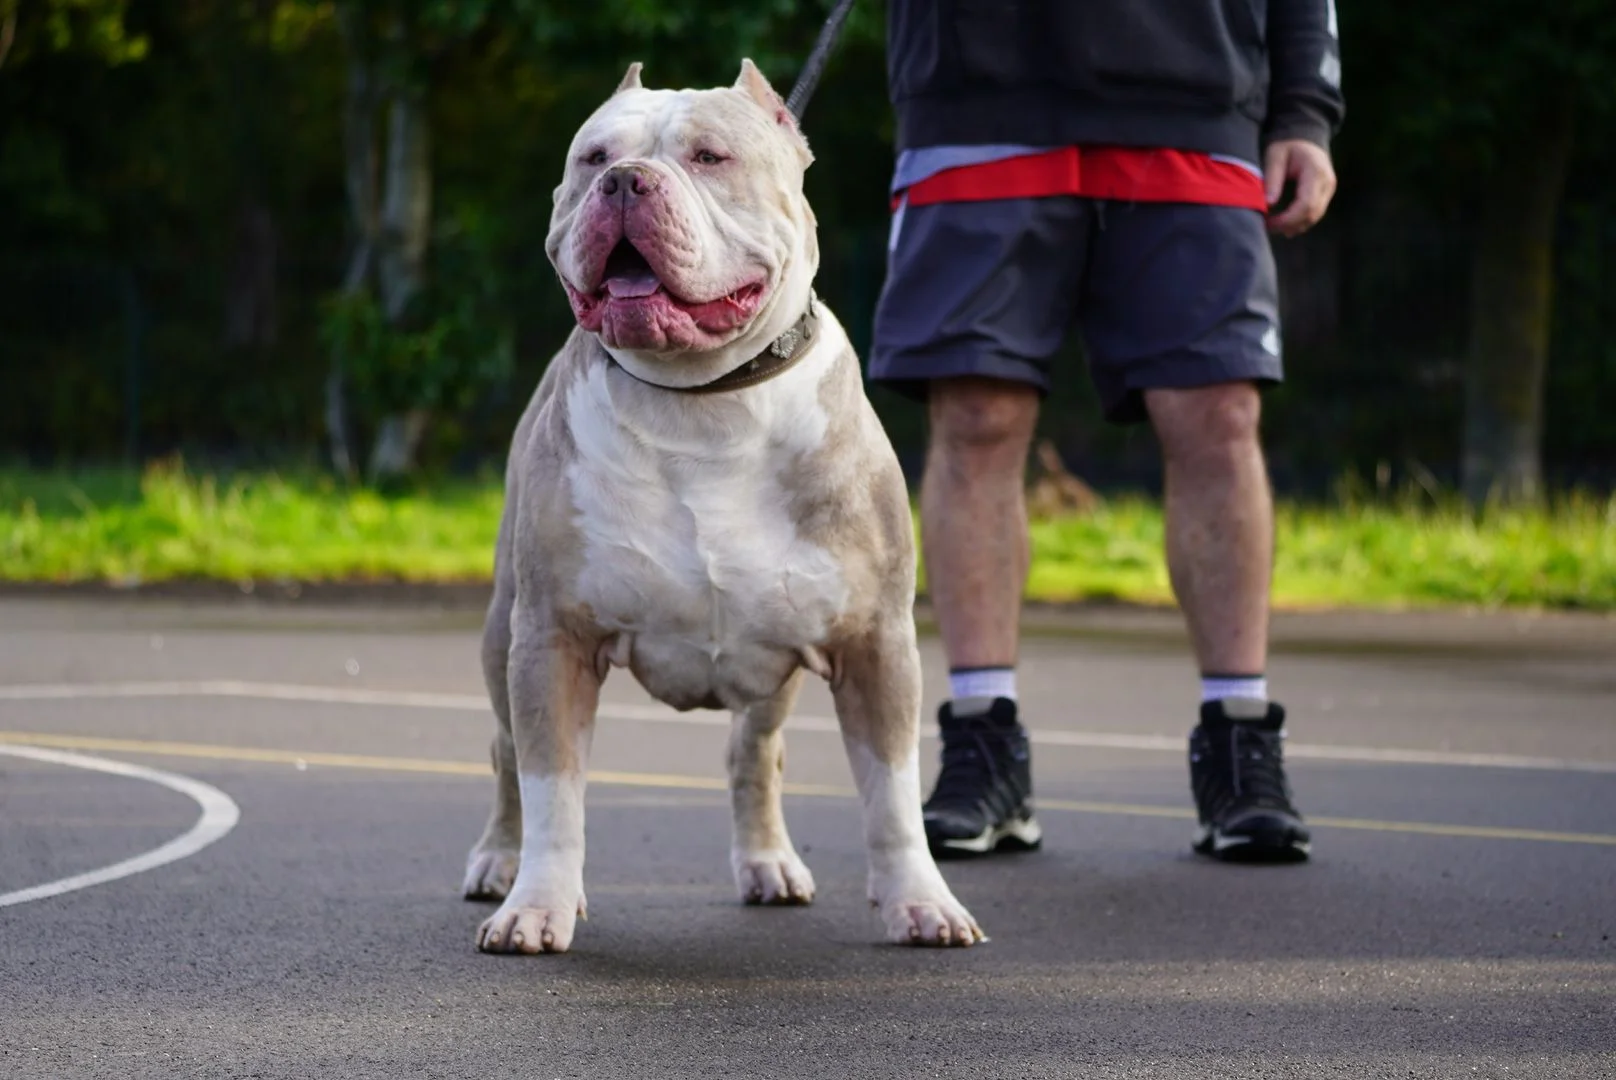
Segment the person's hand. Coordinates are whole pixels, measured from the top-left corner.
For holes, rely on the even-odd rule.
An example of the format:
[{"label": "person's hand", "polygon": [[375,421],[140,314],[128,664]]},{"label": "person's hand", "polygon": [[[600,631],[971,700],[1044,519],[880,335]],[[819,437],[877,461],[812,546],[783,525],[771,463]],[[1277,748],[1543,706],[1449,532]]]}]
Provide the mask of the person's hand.
[{"label": "person's hand", "polygon": [[[1329,152],[1316,144],[1299,139],[1277,141],[1269,145],[1265,153],[1264,170],[1265,192],[1270,208],[1267,228],[1288,237],[1298,236],[1321,220],[1336,190],[1337,180]],[[1288,180],[1295,182],[1295,192],[1292,200],[1283,210],[1275,211]]]}]

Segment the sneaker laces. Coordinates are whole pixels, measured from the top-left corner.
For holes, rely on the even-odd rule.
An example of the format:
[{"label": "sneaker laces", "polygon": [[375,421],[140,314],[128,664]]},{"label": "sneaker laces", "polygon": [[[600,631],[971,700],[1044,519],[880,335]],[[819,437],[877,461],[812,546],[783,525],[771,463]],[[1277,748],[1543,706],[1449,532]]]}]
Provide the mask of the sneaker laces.
[{"label": "sneaker laces", "polygon": [[1283,768],[1283,732],[1258,730],[1245,723],[1234,723],[1229,726],[1229,751],[1231,763],[1232,795],[1237,801],[1288,809],[1290,805],[1290,795]]},{"label": "sneaker laces", "polygon": [[945,740],[942,751],[941,766],[929,804],[976,807],[986,787],[996,776],[993,751],[986,733],[974,725],[961,732],[953,733]]}]

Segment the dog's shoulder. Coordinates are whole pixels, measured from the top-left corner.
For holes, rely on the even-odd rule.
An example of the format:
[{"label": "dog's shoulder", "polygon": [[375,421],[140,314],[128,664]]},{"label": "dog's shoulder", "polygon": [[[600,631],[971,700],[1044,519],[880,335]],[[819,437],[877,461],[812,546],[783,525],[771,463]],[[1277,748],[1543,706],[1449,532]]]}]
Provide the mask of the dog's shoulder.
[{"label": "dog's shoulder", "polygon": [[819,406],[829,423],[820,445],[790,462],[780,484],[788,501],[788,513],[805,540],[835,554],[862,595],[885,598],[891,590],[901,594],[905,583],[912,589],[914,562],[913,528],[907,483],[892,444],[867,395],[859,359],[846,333],[828,310],[821,309],[828,331],[824,344],[838,351],[818,385]]},{"label": "dog's shoulder", "polygon": [[519,421],[512,440],[508,467],[514,478],[521,480],[545,480],[562,468],[575,451],[569,427],[567,391],[578,379],[586,377],[589,364],[600,362],[595,353],[598,348],[592,335],[575,328],[549,363]]},{"label": "dog's shoulder", "polygon": [[567,546],[567,539],[557,532],[571,530],[571,515],[566,511],[567,495],[566,471],[578,452],[568,418],[569,390],[587,377],[590,365],[601,363],[593,336],[576,328],[547,367],[515,430],[507,462],[505,513],[510,522],[516,550],[550,550]]}]

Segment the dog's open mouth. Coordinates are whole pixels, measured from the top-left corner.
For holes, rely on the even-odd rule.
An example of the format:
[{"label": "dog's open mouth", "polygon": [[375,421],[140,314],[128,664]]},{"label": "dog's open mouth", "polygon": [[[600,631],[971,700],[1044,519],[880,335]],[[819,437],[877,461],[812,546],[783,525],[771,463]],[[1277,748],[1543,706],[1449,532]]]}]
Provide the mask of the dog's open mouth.
[{"label": "dog's open mouth", "polygon": [[677,294],[664,283],[641,251],[625,238],[619,241],[610,253],[604,266],[599,286],[588,295],[575,295],[575,301],[582,301],[585,308],[594,309],[610,302],[646,302],[654,299],[695,315],[708,317],[725,310],[735,315],[749,316],[755,310],[765,288],[763,281],[750,283],[712,300],[691,300]]},{"label": "dog's open mouth", "polygon": [[618,243],[609,256],[603,272],[603,282],[596,294],[616,299],[637,299],[651,296],[664,286],[645,258],[626,238]]},{"label": "dog's open mouth", "polygon": [[585,330],[602,333],[608,344],[639,342],[653,343],[635,347],[680,348],[716,347],[730,333],[748,323],[759,312],[769,285],[763,276],[710,299],[693,299],[680,295],[656,268],[656,263],[624,237],[609,251],[593,288],[581,289],[562,279],[578,324]]}]

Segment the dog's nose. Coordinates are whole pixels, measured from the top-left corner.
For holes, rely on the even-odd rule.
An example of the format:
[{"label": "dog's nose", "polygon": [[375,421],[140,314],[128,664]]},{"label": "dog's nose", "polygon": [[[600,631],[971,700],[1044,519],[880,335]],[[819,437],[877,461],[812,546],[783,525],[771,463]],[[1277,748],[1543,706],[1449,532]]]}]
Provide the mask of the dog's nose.
[{"label": "dog's nose", "polygon": [[602,194],[612,198],[621,194],[630,198],[648,195],[657,189],[661,181],[660,175],[647,166],[635,164],[620,164],[608,169],[602,176],[600,182]]}]

